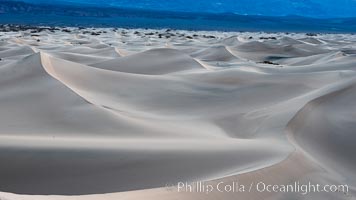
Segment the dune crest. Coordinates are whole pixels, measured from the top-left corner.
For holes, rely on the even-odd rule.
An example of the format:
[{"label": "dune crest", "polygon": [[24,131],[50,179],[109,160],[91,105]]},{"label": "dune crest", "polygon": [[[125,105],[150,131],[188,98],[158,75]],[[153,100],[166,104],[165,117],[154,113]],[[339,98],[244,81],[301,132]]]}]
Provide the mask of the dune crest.
[{"label": "dune crest", "polygon": [[[0,37],[0,199],[13,200],[148,199],[249,199],[253,200],[272,199],[354,199],[356,186],[354,146],[355,142],[356,85],[355,48],[356,37],[352,35],[318,35],[313,37],[294,33],[289,34],[196,32],[173,30],[160,30],[92,29],[67,28],[54,31],[43,31],[35,35],[29,30],[10,32]],[[311,180],[320,184],[347,184],[350,188],[348,193],[312,193],[305,196],[300,193],[273,193],[263,192],[227,193],[215,191],[210,194],[182,192],[177,192],[177,183],[200,181],[215,185],[222,181],[229,184],[237,180],[244,184],[262,182],[281,185],[295,182],[306,183]]]}]

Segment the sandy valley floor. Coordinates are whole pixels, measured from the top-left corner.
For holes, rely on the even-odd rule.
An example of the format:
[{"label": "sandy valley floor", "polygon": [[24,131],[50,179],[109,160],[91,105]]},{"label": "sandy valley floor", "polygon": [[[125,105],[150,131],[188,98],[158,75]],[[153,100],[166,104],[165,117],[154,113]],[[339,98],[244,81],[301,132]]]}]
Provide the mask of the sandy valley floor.
[{"label": "sandy valley floor", "polygon": [[[318,199],[323,200],[356,199],[356,35],[328,34],[312,36],[304,34],[291,34],[196,32],[169,30],[148,30],[59,28],[54,30],[43,30],[33,29],[0,33],[0,192],[0,200],[18,200],[171,199],[241,199],[245,200],[280,199]],[[203,181],[215,185],[222,181],[227,185],[238,180],[242,185],[261,182],[282,185],[291,183],[348,184],[349,192],[317,192],[308,194],[247,191],[238,193],[214,191],[208,194],[196,192],[179,192],[176,187],[166,188],[179,182]]]}]

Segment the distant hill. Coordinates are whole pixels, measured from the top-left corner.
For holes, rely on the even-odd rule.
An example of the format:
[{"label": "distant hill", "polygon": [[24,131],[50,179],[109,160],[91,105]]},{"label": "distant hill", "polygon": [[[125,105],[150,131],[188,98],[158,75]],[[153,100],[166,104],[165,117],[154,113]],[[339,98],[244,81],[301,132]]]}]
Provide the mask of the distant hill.
[{"label": "distant hill", "polygon": [[324,18],[337,17],[355,17],[356,4],[356,0],[276,0],[199,0],[197,1],[185,0],[109,0],[41,0],[21,0],[30,3],[42,4],[47,3],[53,4],[82,5],[88,5],[98,7],[140,8],[148,9],[172,11],[199,12],[220,13],[229,12],[239,14],[259,15],[268,16],[275,16],[298,15],[303,16]]},{"label": "distant hill", "polygon": [[196,30],[246,31],[263,31],[318,32],[332,32],[330,33],[356,32],[356,18],[315,19],[297,16],[275,17],[262,16],[240,15],[229,13],[210,13],[188,12],[176,12],[126,8],[106,7],[66,5],[33,4],[17,1],[0,0],[0,23],[4,24],[8,23],[17,24],[40,25],[61,26],[84,26],[107,27],[146,28],[166,28]]}]

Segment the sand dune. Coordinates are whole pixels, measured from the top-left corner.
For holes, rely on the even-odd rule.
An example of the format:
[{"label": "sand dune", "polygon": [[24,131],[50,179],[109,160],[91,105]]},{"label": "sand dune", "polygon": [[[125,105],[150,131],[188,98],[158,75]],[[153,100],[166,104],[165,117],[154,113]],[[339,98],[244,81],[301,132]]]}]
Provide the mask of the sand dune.
[{"label": "sand dune", "polygon": [[192,58],[187,55],[180,52],[174,49],[163,48],[161,49],[154,49],[132,55],[101,62],[91,65],[97,68],[136,74],[158,75],[187,70],[198,69],[205,68],[202,66]]},{"label": "sand dune", "polygon": [[[88,29],[66,28],[67,31],[44,31],[34,34],[29,30],[2,34],[0,41],[0,200],[135,199],[308,199],[355,199],[356,183],[355,134],[356,65],[355,48],[356,37],[352,35],[322,35],[308,37],[304,34],[230,33],[160,30]],[[177,184],[181,182],[203,181],[207,184],[218,185],[222,180],[227,186],[237,180],[246,185],[260,182],[283,185],[293,183],[348,184],[349,192],[320,192],[304,195],[300,193],[276,193],[253,191],[235,193],[214,191],[208,194],[196,192],[179,192]],[[87,31],[101,34],[86,34]]]},{"label": "sand dune", "polygon": [[199,60],[206,61],[231,61],[237,59],[225,46],[215,46],[213,47],[201,50],[190,55],[192,56],[199,59]]},{"label": "sand dune", "polygon": [[254,41],[248,42],[235,46],[234,49],[238,55],[245,58],[256,61],[273,60],[277,60],[283,58],[290,58],[301,57],[320,54],[330,52],[327,49],[309,44],[302,44],[298,43],[294,40],[282,38],[282,40],[279,44],[274,42],[274,40],[260,41]]}]

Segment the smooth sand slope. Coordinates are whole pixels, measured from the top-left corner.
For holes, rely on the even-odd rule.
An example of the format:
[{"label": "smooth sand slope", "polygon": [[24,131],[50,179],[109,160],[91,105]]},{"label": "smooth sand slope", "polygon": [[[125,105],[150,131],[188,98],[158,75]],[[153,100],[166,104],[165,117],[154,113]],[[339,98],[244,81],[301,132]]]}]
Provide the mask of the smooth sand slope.
[{"label": "smooth sand slope", "polygon": [[[356,37],[352,35],[322,35],[311,37],[300,34],[230,33],[160,30],[89,29],[68,28],[54,31],[44,30],[37,33],[33,30],[24,30],[20,32],[0,32],[0,200],[29,200],[56,199],[60,200],[103,199],[271,199],[355,199],[356,170]],[[318,192],[309,194],[261,192],[253,190],[239,193],[214,191],[208,194],[196,192],[182,192],[177,189],[178,182],[204,181],[208,184],[217,185],[220,181],[227,185],[237,180],[242,184],[262,182],[269,184],[313,183],[324,184],[348,184],[349,192]]]}]

